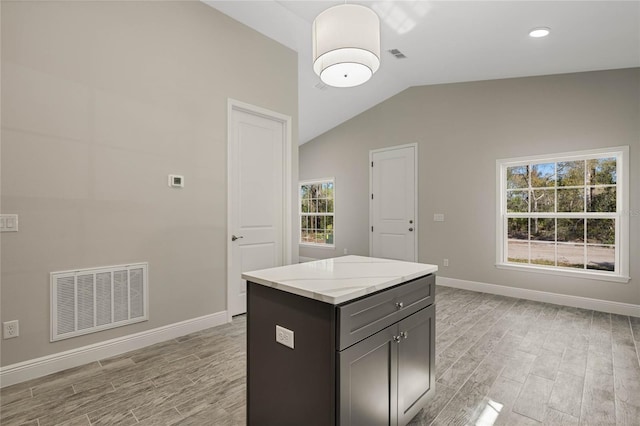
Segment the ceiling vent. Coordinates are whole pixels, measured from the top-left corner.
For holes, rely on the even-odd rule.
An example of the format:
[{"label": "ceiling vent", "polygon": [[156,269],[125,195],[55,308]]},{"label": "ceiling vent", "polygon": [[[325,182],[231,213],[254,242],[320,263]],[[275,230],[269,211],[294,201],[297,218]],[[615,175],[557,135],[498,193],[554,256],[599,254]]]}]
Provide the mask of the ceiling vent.
[{"label": "ceiling vent", "polygon": [[406,58],[406,54],[405,56],[400,50],[396,49],[392,49],[388,50],[388,52],[398,59],[401,59]]}]

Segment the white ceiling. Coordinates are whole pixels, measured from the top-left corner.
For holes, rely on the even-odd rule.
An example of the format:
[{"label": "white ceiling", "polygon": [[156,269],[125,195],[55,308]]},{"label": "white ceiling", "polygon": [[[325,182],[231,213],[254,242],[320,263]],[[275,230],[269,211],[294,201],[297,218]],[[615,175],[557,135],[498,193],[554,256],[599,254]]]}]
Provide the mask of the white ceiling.
[{"label": "white ceiling", "polygon": [[[304,143],[405,89],[412,86],[632,67],[640,67],[640,1],[479,1],[390,1],[348,1],[368,6],[378,13],[381,20],[381,67],[370,81],[359,87],[343,89],[329,88],[322,90],[315,87],[321,80],[312,70],[311,27],[315,16],[328,7],[343,3],[342,1],[202,0],[220,11],[298,52],[299,86],[299,142]],[[528,37],[528,31],[537,26],[551,27],[551,33],[547,38],[535,39]],[[398,49],[408,57],[400,60],[388,53],[388,49]]]}]

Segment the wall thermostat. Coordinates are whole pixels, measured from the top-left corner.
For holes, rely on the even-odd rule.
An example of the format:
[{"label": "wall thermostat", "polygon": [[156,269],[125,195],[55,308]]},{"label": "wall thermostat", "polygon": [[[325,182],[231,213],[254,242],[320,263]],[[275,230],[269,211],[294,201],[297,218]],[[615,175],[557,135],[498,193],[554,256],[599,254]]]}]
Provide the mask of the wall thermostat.
[{"label": "wall thermostat", "polygon": [[184,187],[184,177],[180,175],[169,175],[168,178],[168,186],[173,187],[177,187],[181,188]]}]

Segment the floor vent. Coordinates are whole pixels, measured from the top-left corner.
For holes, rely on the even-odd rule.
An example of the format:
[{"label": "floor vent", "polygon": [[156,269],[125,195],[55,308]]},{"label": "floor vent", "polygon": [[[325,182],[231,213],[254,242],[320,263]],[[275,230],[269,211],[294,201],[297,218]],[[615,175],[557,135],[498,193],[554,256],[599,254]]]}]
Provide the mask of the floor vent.
[{"label": "floor vent", "polygon": [[148,287],[147,280],[148,263],[133,264],[69,271],[51,272],[51,341],[55,341],[148,320]]}]

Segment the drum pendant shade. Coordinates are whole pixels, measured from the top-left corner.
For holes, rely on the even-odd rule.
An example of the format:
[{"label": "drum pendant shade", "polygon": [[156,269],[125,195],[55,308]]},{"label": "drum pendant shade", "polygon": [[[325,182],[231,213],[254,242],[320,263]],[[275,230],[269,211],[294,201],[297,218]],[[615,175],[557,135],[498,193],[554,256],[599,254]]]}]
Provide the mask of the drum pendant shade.
[{"label": "drum pendant shade", "polygon": [[319,14],[314,21],[312,30],[313,46],[313,69],[325,84],[336,87],[351,87],[366,83],[378,69],[380,64],[380,22],[376,13],[367,7],[351,4],[345,4],[332,7]]}]

